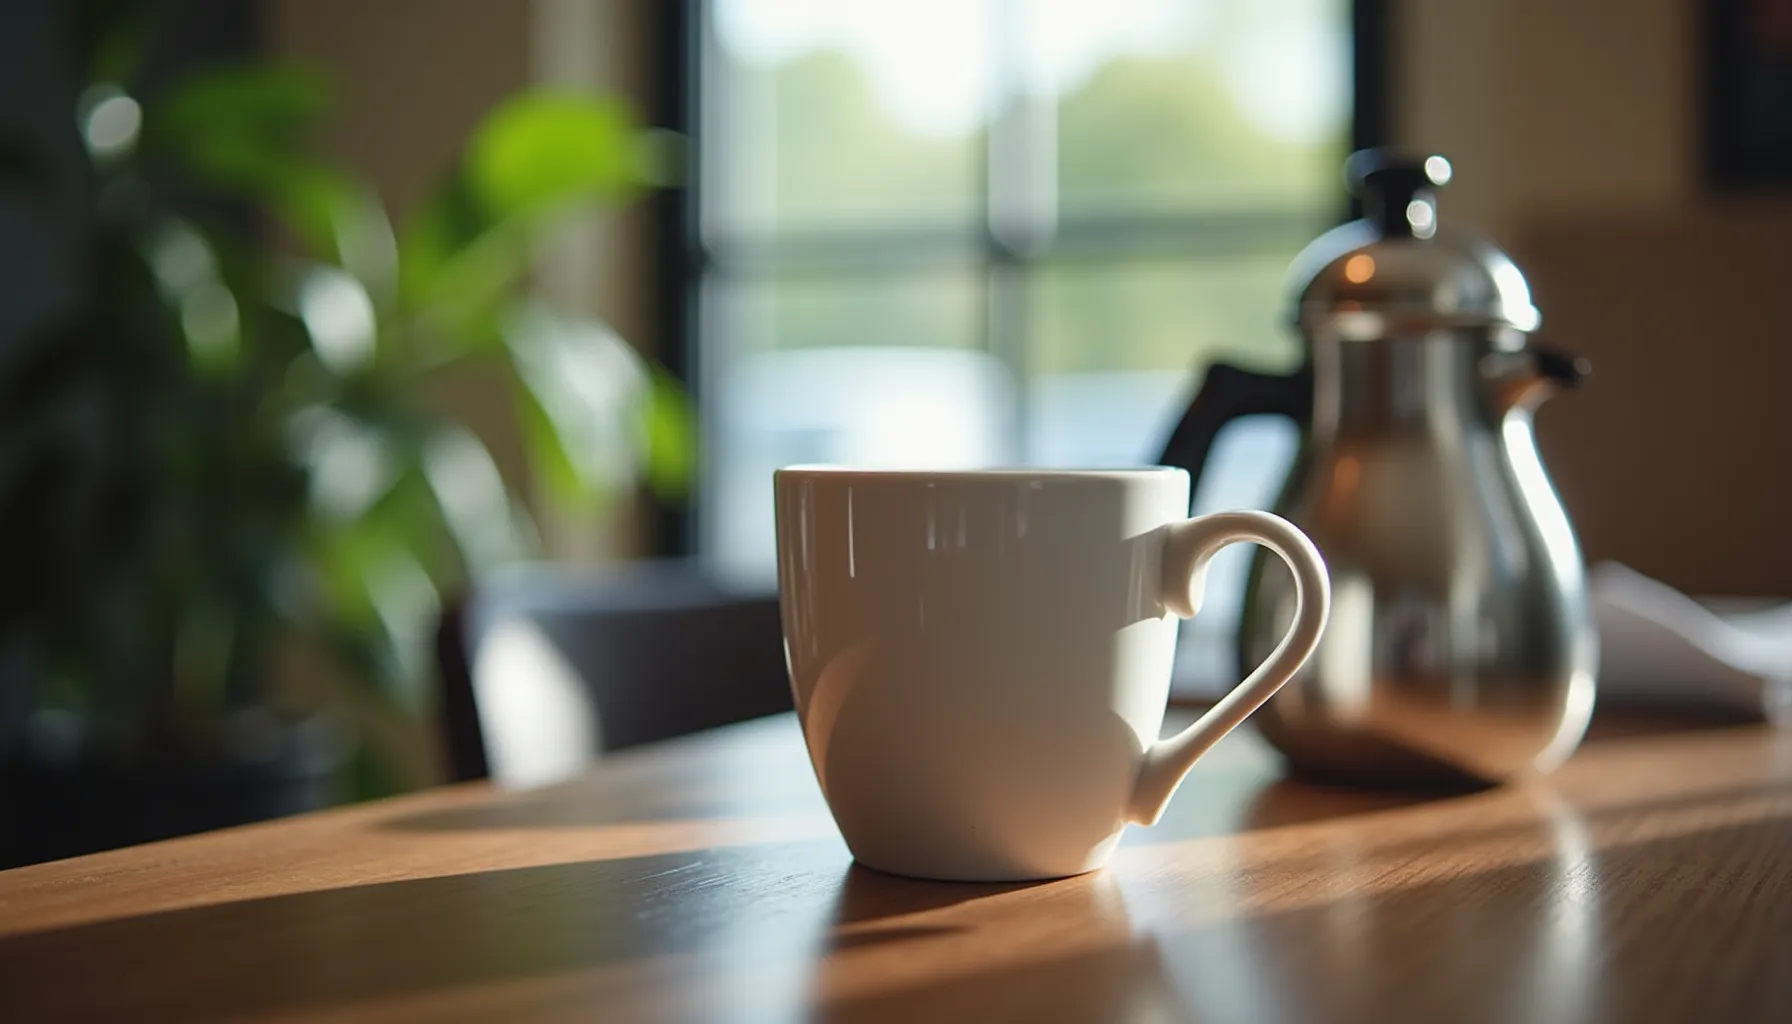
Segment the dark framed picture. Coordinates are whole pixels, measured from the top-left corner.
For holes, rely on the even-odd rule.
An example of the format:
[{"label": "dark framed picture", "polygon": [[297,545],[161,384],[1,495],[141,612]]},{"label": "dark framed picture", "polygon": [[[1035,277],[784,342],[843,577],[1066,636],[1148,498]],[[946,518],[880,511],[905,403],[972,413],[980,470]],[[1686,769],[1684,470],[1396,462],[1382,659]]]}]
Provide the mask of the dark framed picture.
[{"label": "dark framed picture", "polygon": [[1792,187],[1792,0],[1705,0],[1706,94],[1705,98],[1706,170],[1710,184],[1722,188],[1768,186]]}]

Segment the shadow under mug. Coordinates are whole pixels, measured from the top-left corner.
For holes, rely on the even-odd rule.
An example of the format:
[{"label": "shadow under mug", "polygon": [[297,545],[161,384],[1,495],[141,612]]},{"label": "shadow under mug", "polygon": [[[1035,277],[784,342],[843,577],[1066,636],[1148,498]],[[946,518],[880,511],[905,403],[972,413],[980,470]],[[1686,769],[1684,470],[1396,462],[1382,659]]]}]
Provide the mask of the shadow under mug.
[{"label": "shadow under mug", "polygon": [[[781,609],[795,701],[818,782],[849,847],[863,865],[898,874],[941,879],[991,881],[1059,877],[1101,867],[1127,822],[1152,824],[1193,762],[1293,676],[1317,646],[1329,610],[1325,564],[1311,542],[1288,522],[1264,512],[1230,512],[1188,519],[1189,479],[1182,470],[902,472],[796,467],[775,474]],[[1158,741],[1169,690],[1177,618],[1196,614],[1208,562],[1218,549],[1240,540],[1263,544],[1288,563],[1297,580],[1287,635],[1271,656],[1196,723],[1174,738]]]}]

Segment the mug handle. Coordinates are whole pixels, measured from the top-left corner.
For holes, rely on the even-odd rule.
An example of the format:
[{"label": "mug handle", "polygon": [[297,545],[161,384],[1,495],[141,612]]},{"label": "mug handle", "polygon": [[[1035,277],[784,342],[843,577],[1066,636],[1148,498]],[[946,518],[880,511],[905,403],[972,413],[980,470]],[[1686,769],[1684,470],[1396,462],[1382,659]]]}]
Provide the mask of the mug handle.
[{"label": "mug handle", "polygon": [[1166,525],[1161,565],[1161,602],[1166,611],[1190,619],[1200,608],[1207,567],[1217,551],[1235,542],[1253,542],[1270,549],[1294,572],[1296,605],[1293,624],[1269,657],[1194,723],[1174,737],[1160,741],[1147,750],[1127,808],[1126,820],[1143,825],[1155,824],[1182,779],[1198,759],[1289,681],[1317,649],[1330,613],[1330,586],[1325,562],[1312,541],[1289,521],[1264,511],[1231,511],[1187,519]]}]

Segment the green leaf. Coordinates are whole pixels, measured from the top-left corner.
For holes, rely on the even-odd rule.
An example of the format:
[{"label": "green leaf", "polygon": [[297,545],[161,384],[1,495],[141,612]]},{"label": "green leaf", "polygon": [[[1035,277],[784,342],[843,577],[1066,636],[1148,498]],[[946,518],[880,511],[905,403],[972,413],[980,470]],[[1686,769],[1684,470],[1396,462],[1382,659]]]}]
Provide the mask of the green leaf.
[{"label": "green leaf", "polygon": [[441,614],[441,595],[434,581],[417,558],[402,546],[394,546],[363,569],[369,595],[396,657],[398,672],[391,682],[399,685],[388,688],[388,695],[396,697],[412,710],[419,710],[424,696],[423,685],[426,679],[429,650],[429,632]]},{"label": "green leaf", "polygon": [[472,193],[463,170],[456,168],[426,199],[401,230],[398,237],[400,294],[413,302],[423,303],[448,260],[482,234],[489,226]]},{"label": "green leaf", "polygon": [[398,254],[395,233],[382,203],[370,187],[359,185],[340,190],[331,210],[335,258],[342,267],[361,281],[378,307],[390,308],[397,298],[398,282]]},{"label": "green leaf", "polygon": [[534,213],[575,202],[623,199],[651,183],[651,153],[631,109],[616,99],[577,92],[537,90],[514,95],[492,111],[476,130],[466,155],[467,181],[486,214],[495,220]]},{"label": "green leaf", "polygon": [[664,501],[679,498],[687,494],[695,472],[697,440],[696,418],[688,397],[680,383],[661,369],[651,370],[649,387],[641,405],[642,425],[642,448],[640,457],[646,482],[651,490]]},{"label": "green leaf", "polygon": [[314,534],[307,546],[308,564],[315,574],[315,580],[333,617],[342,623],[362,628],[375,624],[377,620],[364,576],[365,567],[382,556],[395,541],[383,524],[366,520],[347,524],[314,524]]},{"label": "green leaf", "polygon": [[668,148],[656,134],[642,131],[629,108],[615,100],[577,92],[538,90],[518,94],[497,107],[476,130],[461,161],[399,234],[399,294],[430,328],[468,342],[491,339],[493,318],[526,278],[535,254],[536,234],[551,217],[582,204],[623,201],[653,184],[664,174]]},{"label": "green leaf", "polygon": [[252,144],[263,150],[292,151],[333,105],[327,79],[318,71],[290,66],[255,63],[211,68],[179,79],[159,101],[146,110],[144,135],[173,146],[194,144],[202,140]]},{"label": "green leaf", "polygon": [[201,183],[263,205],[316,256],[335,261],[363,280],[377,299],[389,296],[393,288],[396,254],[391,228],[373,191],[307,154],[308,133],[332,106],[325,78],[311,70],[279,65],[246,65],[212,69],[181,79],[163,99],[147,108],[143,133],[146,150],[191,172]]},{"label": "green leaf", "polygon": [[369,531],[375,527],[375,506],[387,500],[404,476],[406,440],[394,430],[369,422],[366,418],[347,415],[336,408],[318,406],[299,411],[286,423],[287,442],[309,474],[311,519],[322,525],[334,524],[339,532]]},{"label": "green leaf", "polygon": [[564,437],[535,394],[528,387],[519,385],[515,390],[515,404],[521,436],[524,443],[530,468],[536,482],[555,505],[570,510],[593,510],[600,504],[602,495],[575,463]]},{"label": "green leaf", "polygon": [[472,574],[524,557],[527,544],[515,515],[512,499],[487,448],[472,432],[459,426],[442,429],[423,446],[420,466],[435,499],[440,517],[455,541],[462,565]]},{"label": "green leaf", "polygon": [[242,356],[241,310],[235,296],[222,282],[209,281],[187,291],[180,299],[179,319],[189,358],[196,371],[203,377],[221,377],[236,369]]},{"label": "green leaf", "polygon": [[589,507],[641,479],[660,497],[671,499],[686,493],[695,470],[696,419],[682,386],[662,369],[649,366],[630,346],[603,324],[586,319],[562,317],[539,306],[522,306],[505,317],[505,337],[521,387],[518,403],[536,471],[557,501]]},{"label": "green leaf", "polygon": [[222,193],[237,196],[263,207],[293,235],[305,250],[323,260],[342,260],[341,227],[367,215],[371,197],[339,172],[298,155],[272,150],[254,141],[227,136],[196,141],[179,155],[183,168],[200,183]]},{"label": "green leaf", "polygon": [[87,80],[122,82],[134,78],[159,25],[164,4],[142,0],[78,0],[69,5],[69,36],[74,55]]},{"label": "green leaf", "polygon": [[526,278],[532,255],[528,237],[521,232],[500,230],[489,232],[438,266],[434,279],[427,282],[412,297],[419,322],[434,340],[450,340],[471,351],[498,339],[497,322],[501,310]]},{"label": "green leaf", "polygon": [[243,189],[266,203],[271,213],[307,250],[322,260],[334,262],[359,280],[379,308],[388,308],[396,295],[398,254],[392,228],[378,197],[369,188],[326,166],[294,159],[273,165],[244,168],[245,173],[238,179]]},{"label": "green leaf", "polygon": [[375,304],[361,278],[335,266],[317,263],[298,275],[293,290],[292,302],[318,364],[327,373],[340,378],[348,378],[367,371],[379,354],[378,319]]},{"label": "green leaf", "polygon": [[608,326],[590,319],[564,317],[537,304],[524,304],[508,312],[503,322],[504,338],[518,377],[542,416],[536,428],[545,432],[536,444],[553,449],[570,467],[572,486],[565,488],[567,496],[589,504],[632,484],[638,470],[640,407],[650,388],[647,370],[639,355]]},{"label": "green leaf", "polygon": [[413,311],[425,334],[438,341],[446,339],[473,351],[497,340],[497,314],[526,278],[534,256],[530,226],[514,220],[496,224],[480,209],[463,172],[457,172],[427,201],[398,237],[399,291],[404,307]]},{"label": "green leaf", "polygon": [[426,650],[426,632],[438,610],[441,587],[457,583],[462,578],[445,544],[446,529],[421,471],[409,468],[363,516],[345,521],[314,520],[305,550],[324,599],[325,619],[332,628],[367,637],[380,634],[385,641],[379,663],[389,667],[376,675],[387,695],[408,703],[415,700]]},{"label": "green leaf", "polygon": [[384,696],[406,704],[414,698],[418,663],[422,656],[419,633],[436,604],[437,594],[402,541],[384,530],[347,530],[332,537],[315,549],[311,568],[321,576],[326,604],[320,623],[334,653],[352,669],[355,675],[373,683]]}]

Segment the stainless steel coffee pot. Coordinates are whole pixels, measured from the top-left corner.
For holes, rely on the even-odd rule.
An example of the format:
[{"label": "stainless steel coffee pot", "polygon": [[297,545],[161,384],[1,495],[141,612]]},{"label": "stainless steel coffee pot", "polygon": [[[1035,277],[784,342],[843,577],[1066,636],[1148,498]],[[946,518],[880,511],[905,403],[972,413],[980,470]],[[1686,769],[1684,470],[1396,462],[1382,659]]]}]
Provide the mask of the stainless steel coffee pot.
[{"label": "stainless steel coffee pot", "polygon": [[[1253,718],[1299,774],[1366,783],[1488,783],[1555,766],[1577,746],[1593,709],[1596,652],[1581,555],[1564,510],[1544,470],[1532,433],[1533,408],[1586,373],[1584,362],[1529,342],[1540,320],[1523,274],[1503,252],[1481,240],[1439,227],[1435,190],[1449,180],[1450,164],[1440,157],[1367,150],[1352,156],[1346,171],[1366,215],[1318,237],[1292,265],[1292,321],[1306,344],[1307,363],[1296,375],[1272,376],[1215,364],[1168,442],[1161,462],[1186,468],[1197,479],[1219,429],[1238,416],[1271,413],[1293,418],[1303,429],[1303,443],[1275,509],[1308,532],[1328,560],[1334,594],[1331,624],[1313,662]],[[1241,662],[1252,666],[1267,657],[1292,614],[1292,582],[1278,560],[1257,554],[1250,573],[1239,645]]]}]

